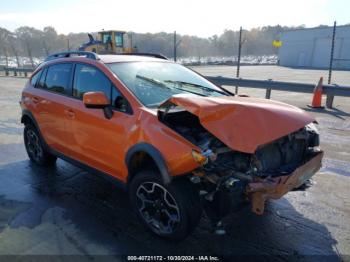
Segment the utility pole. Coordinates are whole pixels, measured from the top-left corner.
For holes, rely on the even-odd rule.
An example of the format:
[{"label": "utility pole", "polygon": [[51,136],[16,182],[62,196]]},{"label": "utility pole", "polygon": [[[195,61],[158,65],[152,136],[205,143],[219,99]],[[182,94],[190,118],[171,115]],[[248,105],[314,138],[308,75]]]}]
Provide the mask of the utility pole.
[{"label": "utility pole", "polygon": [[331,49],[330,58],[329,69],[328,84],[331,84],[332,71],[333,65],[334,49],[335,40],[336,28],[336,21],[334,21],[333,31],[332,38]]},{"label": "utility pole", "polygon": [[174,54],[174,59],[175,63],[177,59],[176,55],[177,57],[176,50],[177,52],[176,48],[177,50],[176,43],[176,31],[174,31],[174,35],[173,39],[174,43],[174,52],[173,50]]},{"label": "utility pole", "polygon": [[[332,71],[333,67],[334,48],[335,43],[336,25],[336,21],[334,21],[333,32],[332,36],[331,51],[330,56],[329,71],[328,80],[328,84],[331,84]],[[334,97],[334,95],[328,95],[326,99],[326,106],[330,108],[333,103]]]},{"label": "utility pole", "polygon": [[70,41],[68,37],[67,40],[67,50],[70,51]]},{"label": "utility pole", "polygon": [[[242,39],[242,25],[240,28],[239,36],[238,53],[237,65],[236,78],[239,78],[240,72],[240,63],[241,55]],[[235,94],[238,94],[238,86],[236,86],[235,89]]]},{"label": "utility pole", "polygon": [[174,56],[174,60],[176,63],[177,59],[177,48],[180,43],[181,43],[181,38],[178,42],[176,38],[177,37],[176,35],[176,31],[174,31],[173,44],[174,48],[173,52]]},{"label": "utility pole", "polygon": [[[130,50],[134,50],[133,49],[133,34],[131,31],[130,36]],[[133,52],[134,51],[132,51],[132,52]]]},{"label": "utility pole", "polygon": [[9,67],[8,55],[7,52],[5,53],[6,67]]}]

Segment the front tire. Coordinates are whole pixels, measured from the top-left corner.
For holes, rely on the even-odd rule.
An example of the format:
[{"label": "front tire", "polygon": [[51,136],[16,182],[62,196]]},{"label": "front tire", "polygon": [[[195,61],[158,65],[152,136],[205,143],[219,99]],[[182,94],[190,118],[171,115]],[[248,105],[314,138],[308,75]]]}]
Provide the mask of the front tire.
[{"label": "front tire", "polygon": [[129,194],[131,203],[134,210],[145,226],[155,234],[163,238],[174,240],[181,240],[188,236],[194,229],[197,225],[201,217],[202,209],[198,192],[190,181],[180,178],[176,179],[166,186],[158,173],[152,170],[140,171],[131,182],[129,189]]},{"label": "front tire", "polygon": [[43,166],[50,166],[54,165],[57,159],[58,158],[48,152],[44,146],[44,143],[40,137],[40,136],[37,130],[33,125],[29,124],[26,124],[24,130],[24,140],[25,146],[28,156],[32,162],[33,162],[38,165]]}]

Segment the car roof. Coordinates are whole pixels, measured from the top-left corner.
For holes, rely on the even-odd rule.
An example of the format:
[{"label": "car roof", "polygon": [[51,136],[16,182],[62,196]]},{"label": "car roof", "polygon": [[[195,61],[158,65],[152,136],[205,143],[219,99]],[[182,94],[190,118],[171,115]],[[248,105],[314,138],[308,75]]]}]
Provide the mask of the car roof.
[{"label": "car roof", "polygon": [[170,62],[170,61],[163,59],[149,56],[135,55],[99,55],[100,61],[104,63],[108,63],[127,62],[151,61],[166,62]]},{"label": "car roof", "polygon": [[[172,61],[168,60],[164,57],[165,58],[158,58],[157,55],[153,56],[155,54],[141,54],[139,55],[135,54],[131,55],[117,54],[101,55],[99,54],[94,58],[83,56],[75,55],[77,56],[64,57],[60,57],[48,60],[43,62],[38,65],[34,72],[35,72],[48,65],[52,65],[57,63],[68,62],[88,62],[97,61],[106,64],[116,63],[123,62],[148,62],[146,61],[155,62],[159,62],[172,63]],[[159,56],[163,57],[162,55]]]}]

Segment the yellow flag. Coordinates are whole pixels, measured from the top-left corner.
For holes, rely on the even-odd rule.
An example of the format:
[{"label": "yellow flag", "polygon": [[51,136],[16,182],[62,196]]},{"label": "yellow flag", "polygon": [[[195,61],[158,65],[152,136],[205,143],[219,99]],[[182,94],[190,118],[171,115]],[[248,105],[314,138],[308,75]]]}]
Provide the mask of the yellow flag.
[{"label": "yellow flag", "polygon": [[278,40],[273,40],[272,45],[277,48],[281,47],[282,45],[282,41]]}]

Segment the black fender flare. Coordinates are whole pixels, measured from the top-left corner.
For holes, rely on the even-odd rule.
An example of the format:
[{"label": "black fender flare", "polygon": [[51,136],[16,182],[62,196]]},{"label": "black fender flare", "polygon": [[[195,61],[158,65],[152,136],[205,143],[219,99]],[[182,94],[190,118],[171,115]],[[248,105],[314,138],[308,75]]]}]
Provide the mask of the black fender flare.
[{"label": "black fender flare", "polygon": [[[29,110],[25,109],[22,110],[21,123],[24,124],[25,124],[25,120],[24,122],[25,117],[28,117],[34,125],[36,129],[40,132],[39,126],[34,116]],[[40,134],[41,136],[41,133]]]},{"label": "black fender flare", "polygon": [[31,121],[38,132],[40,138],[44,145],[45,149],[49,150],[50,152],[50,149],[42,135],[41,131],[37,122],[34,116],[29,110],[25,109],[22,110],[21,123],[24,124],[25,124],[25,120],[24,122],[25,117],[28,117]]},{"label": "black fender flare", "polygon": [[[154,161],[158,168],[164,184],[169,184],[171,181],[171,177],[169,174],[167,166],[165,161],[162,155],[159,150],[152,145],[147,143],[142,142],[137,144],[136,144],[129,149],[127,153],[125,158],[126,164],[129,170],[130,170],[130,163],[132,158],[135,153],[140,152],[144,152],[148,154]],[[128,181],[130,176],[129,174],[128,179]]]}]

